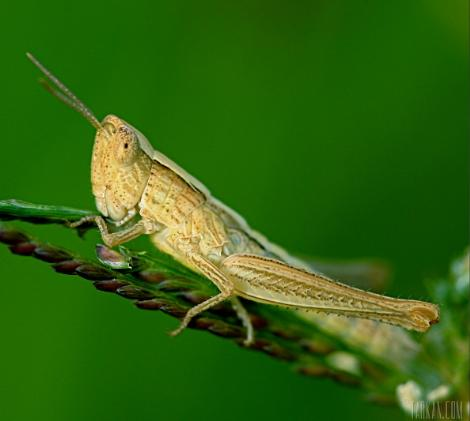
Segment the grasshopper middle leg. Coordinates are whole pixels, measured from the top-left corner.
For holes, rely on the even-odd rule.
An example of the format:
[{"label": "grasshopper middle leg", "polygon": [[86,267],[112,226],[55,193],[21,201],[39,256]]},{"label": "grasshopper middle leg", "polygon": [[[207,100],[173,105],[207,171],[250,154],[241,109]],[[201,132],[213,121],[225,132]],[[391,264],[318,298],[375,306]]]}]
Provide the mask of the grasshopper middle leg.
[{"label": "grasshopper middle leg", "polygon": [[216,285],[220,291],[220,293],[193,307],[187,312],[179,327],[171,333],[174,336],[182,332],[188,325],[193,317],[232,297],[232,304],[237,314],[240,318],[247,331],[247,335],[244,344],[249,345],[253,340],[253,328],[248,314],[246,310],[234,295],[234,286],[232,280],[216,266],[206,258],[198,253],[186,250],[186,255],[189,261]]}]

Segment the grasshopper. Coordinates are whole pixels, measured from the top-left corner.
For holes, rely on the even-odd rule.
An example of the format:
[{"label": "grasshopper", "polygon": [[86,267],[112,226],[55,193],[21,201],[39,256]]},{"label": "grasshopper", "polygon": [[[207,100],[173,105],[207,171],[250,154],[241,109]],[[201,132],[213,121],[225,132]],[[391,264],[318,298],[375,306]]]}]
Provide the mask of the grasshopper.
[{"label": "grasshopper", "polygon": [[[101,123],[88,108],[61,82],[33,56],[28,53],[28,57],[47,78],[41,82],[55,96],[80,113],[96,130],[91,165],[91,178],[92,190],[100,215],[85,217],[70,224],[73,228],[90,221],[98,226],[104,244],[113,247],[147,234],[154,246],[211,280],[219,290],[218,294],[191,308],[171,335],[178,335],[195,316],[226,300],[230,300],[238,316],[246,329],[246,344],[253,342],[253,330],[249,315],[238,297],[263,303],[299,309],[305,309],[351,317],[371,319],[423,332],[440,319],[437,305],[421,301],[393,298],[361,290],[333,280],[312,270],[305,264],[269,241],[251,228],[241,216],[212,196],[204,185],[163,154],[155,150],[143,134],[124,120],[114,115],[107,115]],[[108,224],[114,225],[114,230],[108,229]]]}]

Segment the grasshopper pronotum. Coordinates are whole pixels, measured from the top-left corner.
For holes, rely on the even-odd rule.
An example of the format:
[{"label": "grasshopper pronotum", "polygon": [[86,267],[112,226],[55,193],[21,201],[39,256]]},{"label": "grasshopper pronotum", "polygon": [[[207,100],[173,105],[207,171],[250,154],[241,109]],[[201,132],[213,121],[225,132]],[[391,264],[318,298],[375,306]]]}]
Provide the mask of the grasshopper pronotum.
[{"label": "grasshopper pronotum", "polygon": [[[318,273],[313,272],[305,265],[251,229],[242,217],[212,196],[204,185],[168,158],[154,149],[142,133],[118,117],[109,114],[101,123],[79,99],[33,56],[28,54],[31,61],[39,68],[49,81],[43,81],[44,86],[54,95],[84,116],[97,129],[93,151],[91,170],[92,189],[100,215],[84,218],[71,224],[74,228],[85,222],[95,222],[105,244],[111,247],[124,243],[144,234],[149,236],[154,245],[208,278],[216,285],[220,293],[190,309],[173,335],[180,333],[196,315],[229,298],[247,330],[247,344],[253,340],[253,330],[248,314],[237,297],[269,304],[320,311],[335,314],[376,320],[424,332],[439,319],[438,307],[433,304],[414,300],[398,299],[367,292],[332,280]],[[121,228],[109,233],[107,222]]]}]

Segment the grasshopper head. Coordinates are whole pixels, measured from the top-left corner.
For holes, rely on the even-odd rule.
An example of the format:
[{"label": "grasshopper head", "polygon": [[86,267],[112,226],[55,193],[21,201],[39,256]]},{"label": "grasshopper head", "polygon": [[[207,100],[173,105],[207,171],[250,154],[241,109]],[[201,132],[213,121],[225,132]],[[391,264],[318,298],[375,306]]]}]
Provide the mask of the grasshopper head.
[{"label": "grasshopper head", "polygon": [[91,173],[92,188],[98,210],[104,215],[118,221],[124,218],[137,207],[150,174],[152,160],[140,146],[139,137],[135,129],[127,123],[114,115],[109,115],[102,121],[101,126],[97,131],[93,151]]},{"label": "grasshopper head", "polygon": [[101,123],[86,105],[81,101],[55,76],[32,55],[27,53],[28,58],[38,67],[48,80],[40,80],[46,89],[63,102],[81,114],[91,125],[97,129],[93,151],[91,175],[92,188],[98,210],[104,215],[118,222],[136,210],[150,174],[152,159],[151,147],[147,140],[135,129],[124,121],[113,115],[109,115]]}]

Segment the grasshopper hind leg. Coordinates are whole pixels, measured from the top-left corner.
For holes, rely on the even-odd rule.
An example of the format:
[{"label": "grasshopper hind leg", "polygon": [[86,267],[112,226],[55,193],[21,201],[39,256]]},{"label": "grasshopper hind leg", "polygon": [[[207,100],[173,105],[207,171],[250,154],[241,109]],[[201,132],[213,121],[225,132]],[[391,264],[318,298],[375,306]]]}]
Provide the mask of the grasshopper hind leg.
[{"label": "grasshopper hind leg", "polygon": [[233,297],[231,301],[233,309],[234,309],[238,317],[241,321],[243,325],[246,329],[246,337],[244,341],[244,346],[248,346],[252,344],[254,340],[254,331],[252,323],[249,315],[246,309],[241,302],[238,297]]}]

